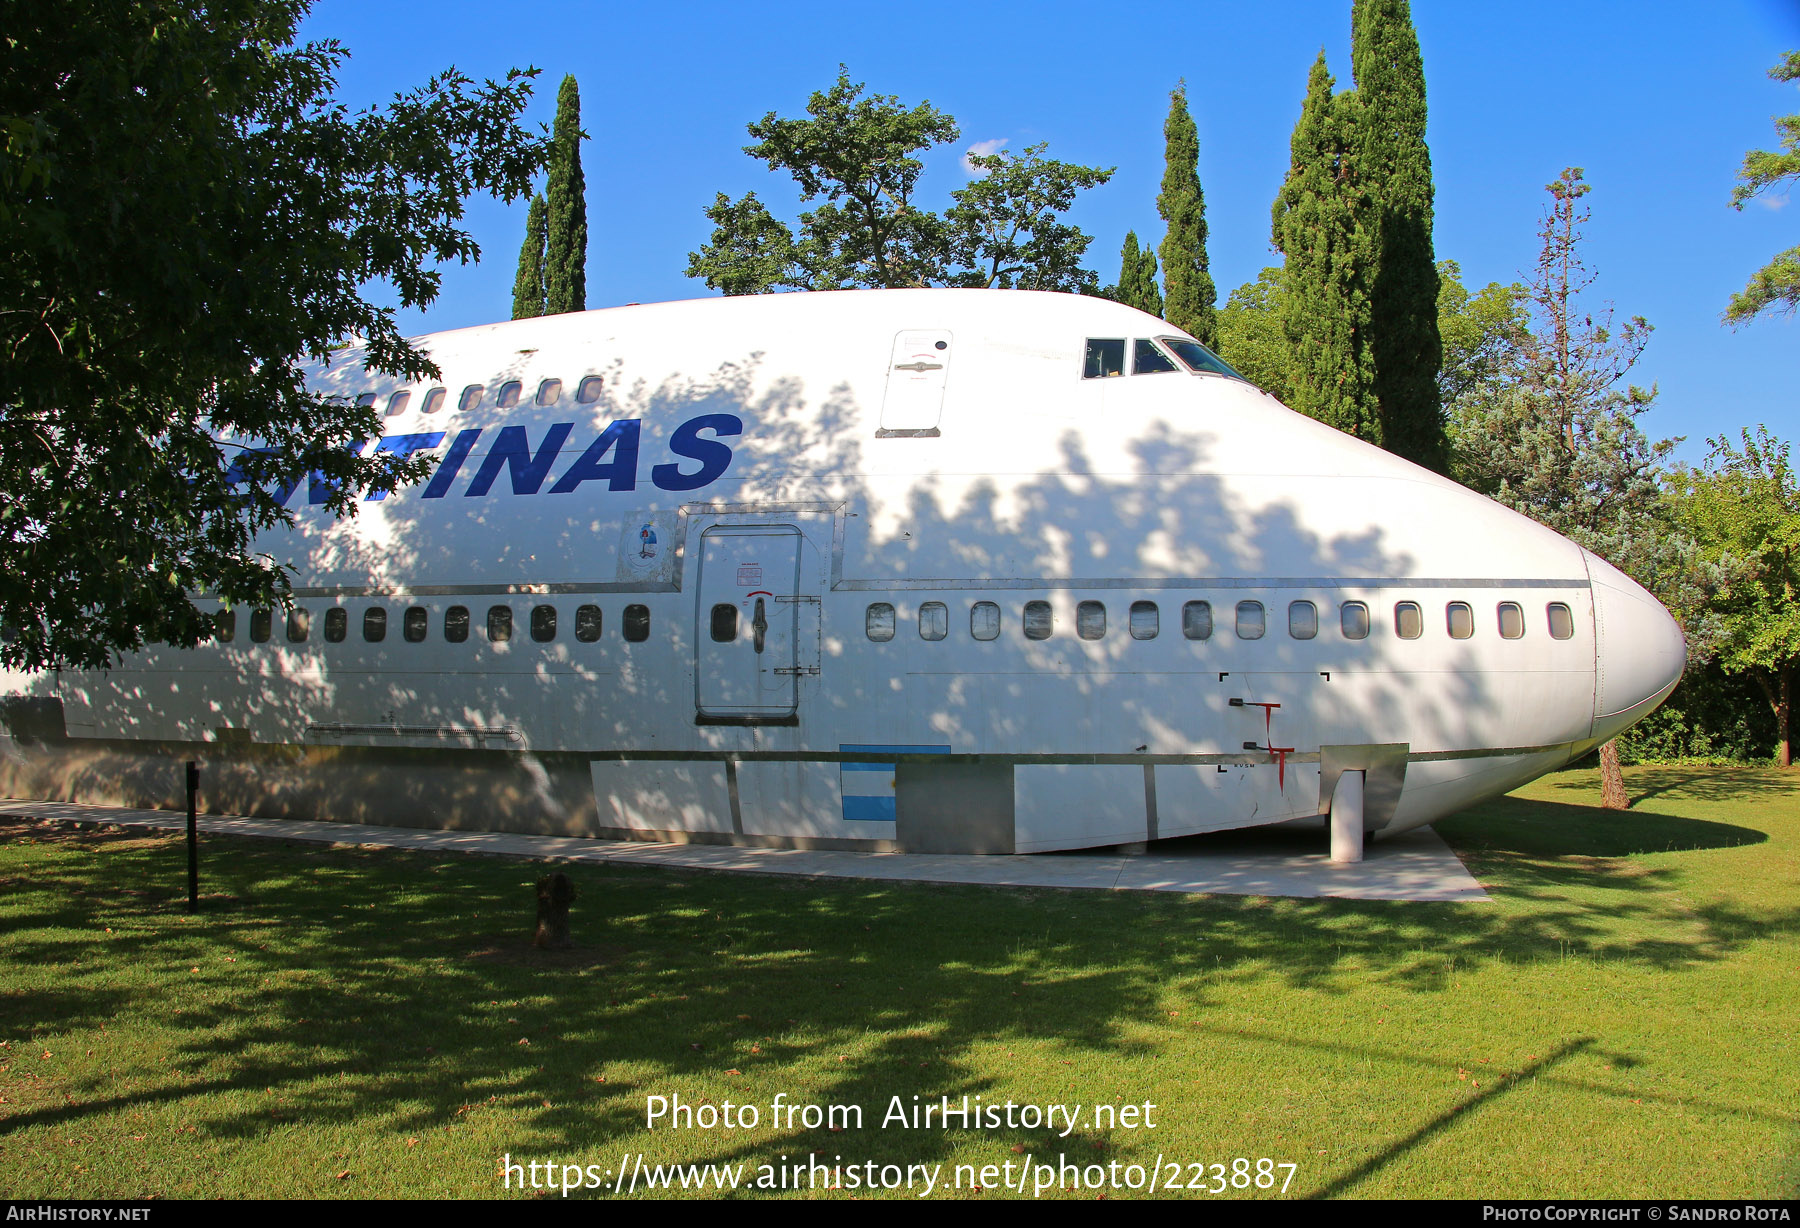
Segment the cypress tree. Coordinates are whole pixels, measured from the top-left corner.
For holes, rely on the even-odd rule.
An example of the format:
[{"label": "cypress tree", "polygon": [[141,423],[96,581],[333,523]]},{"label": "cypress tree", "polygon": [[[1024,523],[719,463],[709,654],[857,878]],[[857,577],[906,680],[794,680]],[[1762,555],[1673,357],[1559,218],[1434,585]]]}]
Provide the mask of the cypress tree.
[{"label": "cypress tree", "polygon": [[1437,302],[1439,286],[1433,247],[1433,190],[1429,152],[1425,138],[1427,114],[1422,60],[1407,0],[1354,0],[1352,15],[1353,70],[1357,86],[1355,175],[1374,197],[1372,270],[1368,280],[1371,312],[1370,343],[1385,447],[1437,472],[1447,472],[1448,446],[1437,378],[1442,361]]},{"label": "cypress tree", "polygon": [[1162,315],[1163,300],[1155,280],[1157,268],[1155,252],[1147,245],[1140,249],[1137,237],[1134,231],[1128,233],[1121,255],[1121,268],[1116,295],[1117,301],[1155,315]]},{"label": "cypress tree", "polygon": [[1369,265],[1369,204],[1351,171],[1353,96],[1332,97],[1333,83],[1322,50],[1310,73],[1306,99],[1292,138],[1290,171],[1273,208],[1273,242],[1286,256],[1281,307],[1283,328],[1291,348],[1291,392],[1294,409],[1370,442],[1383,443],[1382,425],[1373,389],[1373,367],[1367,347],[1369,306],[1365,275]]},{"label": "cypress tree", "polygon": [[585,268],[587,243],[587,223],[584,179],[580,161],[579,144],[581,139],[579,94],[575,78],[568,74],[560,87],[551,144],[547,196],[547,228],[544,278],[547,315],[586,310]]},{"label": "cypress tree", "polygon": [[543,195],[534,195],[529,207],[526,236],[520,254],[515,282],[512,319],[536,318],[545,314],[544,264],[546,237],[546,203]]},{"label": "cypress tree", "polygon": [[1203,196],[1197,172],[1198,154],[1197,129],[1188,111],[1184,85],[1171,92],[1171,106],[1165,125],[1166,152],[1165,171],[1157,204],[1160,215],[1169,225],[1160,249],[1166,299],[1165,319],[1210,347],[1217,344],[1216,288],[1210,274],[1206,250],[1207,231]]}]

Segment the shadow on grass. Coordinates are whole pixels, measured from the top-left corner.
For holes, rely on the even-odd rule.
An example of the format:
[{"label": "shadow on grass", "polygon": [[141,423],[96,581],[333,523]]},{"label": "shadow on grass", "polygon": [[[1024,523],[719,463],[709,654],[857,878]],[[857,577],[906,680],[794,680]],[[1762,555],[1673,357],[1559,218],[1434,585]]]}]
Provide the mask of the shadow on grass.
[{"label": "shadow on grass", "polygon": [[[1622,852],[1737,847],[1767,838],[1749,828],[1506,799],[1456,821],[1529,907],[1060,892],[792,880],[587,866],[565,867],[579,890],[575,936],[594,957],[552,966],[483,955],[529,933],[536,865],[447,856],[308,847],[208,836],[202,882],[246,901],[240,908],[192,920],[180,912],[186,860],[179,838],[83,850],[70,839],[14,876],[0,919],[0,940],[15,965],[57,969],[57,993],[0,996],[0,1033],[17,1037],[139,1011],[173,1033],[173,1067],[210,1072],[203,1083],[157,1071],[67,1081],[65,1101],[24,1104],[0,1119],[0,1136],[173,1101],[211,1134],[258,1138],[290,1123],[378,1123],[397,1132],[454,1131],[499,1122],[520,1147],[597,1152],[642,1145],[645,1094],[775,1086],[815,1104],[860,1104],[868,1115],[860,1130],[785,1128],[776,1140],[685,1139],[712,1152],[684,1161],[757,1163],[775,1154],[884,1155],[899,1163],[940,1161],[961,1143],[954,1130],[881,1130],[889,1098],[1005,1094],[976,1051],[997,1042],[1059,1047],[1071,1060],[1152,1058],[1171,998],[1203,1012],[1227,991],[1271,982],[1333,996],[1371,981],[1426,994],[1485,964],[1537,965],[1579,953],[1674,971],[1716,963],[1750,943],[1800,932],[1800,906],[1755,912],[1727,902],[1690,912],[1668,898],[1666,871],[1621,863]],[[1020,1129],[985,1132],[993,1142],[1054,1151],[1103,1140]],[[1449,1120],[1388,1148],[1397,1155]]]}]

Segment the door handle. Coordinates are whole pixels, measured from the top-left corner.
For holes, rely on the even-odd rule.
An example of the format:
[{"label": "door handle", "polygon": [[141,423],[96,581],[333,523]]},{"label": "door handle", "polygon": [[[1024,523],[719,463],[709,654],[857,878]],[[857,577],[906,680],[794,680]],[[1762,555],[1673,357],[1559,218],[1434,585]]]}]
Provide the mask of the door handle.
[{"label": "door handle", "polygon": [[759,596],[756,600],[751,624],[753,631],[753,643],[754,651],[758,654],[764,653],[765,637],[768,625],[765,612],[765,599]]}]

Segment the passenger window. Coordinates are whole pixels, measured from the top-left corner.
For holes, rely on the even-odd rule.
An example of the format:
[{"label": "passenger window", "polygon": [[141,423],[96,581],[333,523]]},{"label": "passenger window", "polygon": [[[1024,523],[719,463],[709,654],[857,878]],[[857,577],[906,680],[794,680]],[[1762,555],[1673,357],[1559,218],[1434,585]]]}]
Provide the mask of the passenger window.
[{"label": "passenger window", "polygon": [[304,608],[296,607],[288,611],[286,626],[286,637],[289,642],[300,643],[308,640],[310,633],[310,611]]},{"label": "passenger window", "polygon": [[557,622],[557,611],[555,605],[541,604],[533,607],[530,622],[530,634],[534,642],[550,642],[556,638]]},{"label": "passenger window", "polygon": [[521,381],[509,381],[504,383],[499,391],[497,403],[499,408],[505,409],[515,407],[519,402],[522,389]]},{"label": "passenger window", "polygon": [[1574,625],[1570,607],[1563,603],[1552,603],[1547,606],[1547,613],[1550,633],[1553,639],[1566,640],[1574,636]]},{"label": "passenger window", "polygon": [[1236,633],[1239,639],[1250,640],[1262,638],[1266,630],[1266,615],[1262,603],[1257,601],[1240,601],[1236,607]]},{"label": "passenger window", "polygon": [[972,606],[970,612],[970,634],[977,641],[992,641],[999,637],[1001,626],[1001,615],[1000,608],[996,603],[988,601],[979,601]]},{"label": "passenger window", "polygon": [[215,641],[227,643],[235,640],[237,619],[235,610],[221,609],[213,614],[213,633]]},{"label": "passenger window", "polygon": [[1159,633],[1159,609],[1156,603],[1151,601],[1136,601],[1130,606],[1128,622],[1129,631],[1131,638],[1140,640],[1155,639]]},{"label": "passenger window", "polygon": [[358,396],[355,401],[355,405],[359,408],[372,408],[378,399],[378,395],[374,393],[366,393]]},{"label": "passenger window", "polygon": [[595,375],[584,377],[578,387],[576,398],[579,404],[592,404],[599,399],[602,389],[602,377]]},{"label": "passenger window", "polygon": [[428,415],[438,413],[442,408],[447,396],[447,390],[441,386],[430,390],[427,394],[422,405],[421,412]]},{"label": "passenger window", "polygon": [[1346,639],[1359,640],[1368,637],[1370,629],[1370,618],[1367,604],[1360,602],[1344,602],[1340,608],[1340,625],[1342,634]]},{"label": "passenger window", "polygon": [[379,643],[385,639],[387,624],[387,613],[384,607],[371,607],[366,609],[362,623],[362,635],[365,642]]},{"label": "passenger window", "polygon": [[623,614],[622,634],[626,642],[637,643],[647,641],[650,634],[650,611],[646,605],[633,604],[625,607]]},{"label": "passenger window", "polygon": [[1086,355],[1083,375],[1084,379],[1105,378],[1124,375],[1125,339],[1088,339],[1086,345]]},{"label": "passenger window", "polygon": [[348,622],[347,611],[341,607],[332,607],[326,611],[324,622],[324,637],[327,642],[334,643],[343,642],[347,637],[347,628]]},{"label": "passenger window", "polygon": [[588,604],[578,607],[576,614],[575,637],[578,642],[589,643],[597,641],[601,637],[602,627],[602,615],[600,606]]},{"label": "passenger window", "polygon": [[264,643],[270,640],[272,632],[272,611],[267,609],[252,609],[250,621],[250,636],[252,641],[256,643]]},{"label": "passenger window", "polygon": [[510,606],[504,605],[491,606],[487,614],[487,637],[490,642],[501,643],[509,642],[512,636],[513,622]]},{"label": "passenger window", "polygon": [[1447,625],[1449,634],[1453,639],[1467,639],[1472,637],[1474,629],[1474,620],[1471,605],[1463,602],[1450,602],[1446,608]]},{"label": "passenger window", "polygon": [[480,384],[472,384],[465,387],[460,396],[458,406],[459,411],[468,412],[478,407],[484,395],[484,386]]},{"label": "passenger window", "polygon": [[1318,619],[1316,606],[1310,601],[1294,601],[1289,606],[1289,626],[1290,636],[1295,639],[1308,640],[1316,637],[1318,629]]},{"label": "passenger window", "polygon": [[554,405],[560,398],[562,389],[562,381],[558,379],[547,379],[541,382],[535,398],[536,405],[543,407]]},{"label": "passenger window", "polygon": [[446,611],[443,626],[445,641],[455,643],[461,643],[467,640],[470,632],[471,618],[469,610],[462,606],[452,606]]},{"label": "passenger window", "polygon": [[892,640],[895,634],[896,622],[895,607],[890,603],[878,602],[868,605],[865,615],[865,630],[868,639],[875,642],[886,642]]},{"label": "passenger window", "polygon": [[1190,601],[1184,604],[1182,612],[1182,627],[1184,637],[1190,640],[1208,640],[1213,633],[1213,619],[1210,603],[1206,601]]},{"label": "passenger window", "polygon": [[1104,604],[1098,601],[1083,601],[1078,604],[1076,623],[1079,637],[1088,640],[1098,640],[1104,638],[1106,631],[1106,610]]},{"label": "passenger window", "polygon": [[723,643],[734,642],[737,638],[739,609],[736,604],[718,603],[712,607],[710,621],[710,635],[713,642]]},{"label": "passenger window", "polygon": [[1497,611],[1499,635],[1504,639],[1518,639],[1524,636],[1525,624],[1521,606],[1516,603],[1505,602],[1499,604]]},{"label": "passenger window", "polygon": [[948,615],[947,606],[941,602],[926,602],[921,605],[919,611],[919,632],[921,639],[929,641],[939,641],[945,639],[948,633]]},{"label": "passenger window", "polygon": [[1423,623],[1421,607],[1417,603],[1409,602],[1400,602],[1395,607],[1395,626],[1397,637],[1404,639],[1416,639],[1421,636]]},{"label": "passenger window", "polygon": [[1053,631],[1053,617],[1050,603],[1042,600],[1026,602],[1023,611],[1023,628],[1025,637],[1030,640],[1044,640],[1050,638]]},{"label": "passenger window", "polygon": [[404,412],[410,400],[410,391],[397,391],[390,397],[386,411],[386,416],[396,416]]},{"label": "passenger window", "polygon": [[[427,638],[429,616],[425,606],[411,606],[403,614],[403,637],[406,642],[413,643],[423,642]],[[465,635],[466,633],[466,610],[465,612]]]}]

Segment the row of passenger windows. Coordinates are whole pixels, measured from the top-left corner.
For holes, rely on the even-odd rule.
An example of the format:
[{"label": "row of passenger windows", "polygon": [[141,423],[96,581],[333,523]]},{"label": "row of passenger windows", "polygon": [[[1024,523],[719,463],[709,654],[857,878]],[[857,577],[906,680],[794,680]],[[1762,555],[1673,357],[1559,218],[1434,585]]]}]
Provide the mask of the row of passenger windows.
[{"label": "row of passenger windows", "polygon": [[[564,381],[554,377],[539,381],[532,403],[540,407],[556,406],[564,397]],[[522,381],[512,380],[501,384],[496,392],[495,405],[501,409],[513,408],[520,404],[524,391]],[[591,404],[599,400],[603,385],[602,376],[590,375],[583,378],[576,387],[574,400],[579,404]],[[464,388],[457,401],[457,410],[468,412],[480,407],[488,390],[484,384],[471,384]],[[421,413],[434,414],[443,409],[447,399],[447,388],[435,386],[424,394]],[[396,416],[406,411],[413,395],[411,390],[399,390],[388,395],[385,416]],[[380,394],[366,393],[357,397],[356,405],[366,408],[375,407]]]},{"label": "row of passenger windows", "polygon": [[[1214,631],[1214,611],[1208,600],[1184,602],[1180,614],[1182,635],[1189,640],[1210,640]],[[1235,604],[1235,636],[1245,640],[1261,639],[1267,632],[1268,613],[1262,601],[1248,600]],[[1160,608],[1155,601],[1141,600],[1130,603],[1126,627],[1132,639],[1155,639],[1160,633]],[[1104,602],[1089,599],[1076,605],[1076,632],[1081,639],[1100,640],[1108,634],[1108,611]],[[1030,640],[1050,639],[1054,629],[1053,609],[1047,600],[1026,601],[1021,612],[1023,635]],[[899,621],[893,603],[877,602],[866,607],[865,628],[868,639],[879,643],[893,640]],[[992,601],[978,601],[969,610],[970,637],[988,642],[1001,635],[1001,607]],[[1309,640],[1319,635],[1319,609],[1313,601],[1291,601],[1287,611],[1288,633],[1294,639]],[[943,640],[949,635],[949,612],[946,603],[933,601],[920,604],[916,619],[921,640]],[[1368,604],[1354,600],[1338,606],[1341,637],[1352,640],[1367,639],[1372,626]],[[1401,639],[1420,639],[1425,625],[1421,604],[1405,600],[1394,605],[1394,632]],[[1472,604],[1455,600],[1445,606],[1446,631],[1452,639],[1469,639],[1475,635],[1475,613]],[[1498,633],[1502,639],[1521,639],[1526,634],[1526,618],[1521,604],[1503,601],[1494,608]],[[1552,638],[1565,641],[1575,634],[1571,607],[1559,602],[1546,605],[1546,626]]]},{"label": "row of passenger windows", "polygon": [[[530,609],[526,622],[532,641],[555,642],[559,633],[559,611],[555,605],[539,604]],[[430,635],[431,613],[426,607],[415,605],[399,611],[399,636],[408,643],[424,642]],[[585,603],[574,610],[573,639],[588,644],[600,640],[603,627],[602,607]],[[458,605],[447,608],[439,622],[442,639],[461,644],[469,639],[473,618],[468,607]],[[506,604],[488,607],[485,620],[485,638],[494,643],[508,643],[514,636],[514,610]],[[650,633],[650,610],[643,604],[626,605],[620,627],[625,642],[646,642]],[[385,642],[390,630],[389,610],[373,605],[362,612],[360,637],[367,643]],[[312,636],[314,611],[298,606],[286,612],[284,632],[288,643],[306,643]],[[350,610],[336,605],[323,611],[323,639],[329,643],[344,642],[349,636]],[[272,640],[276,615],[270,609],[252,609],[249,618],[249,639],[256,644]],[[238,631],[236,610],[221,610],[214,614],[215,640],[233,643]]]}]

